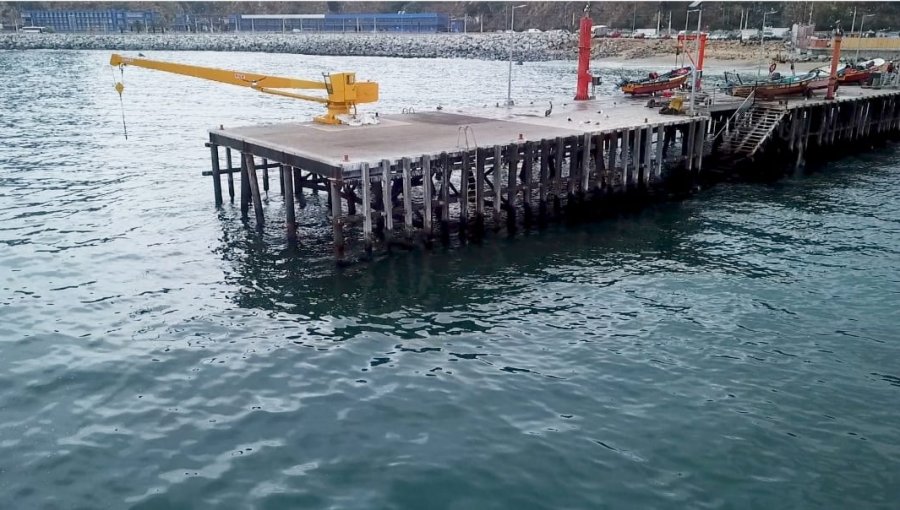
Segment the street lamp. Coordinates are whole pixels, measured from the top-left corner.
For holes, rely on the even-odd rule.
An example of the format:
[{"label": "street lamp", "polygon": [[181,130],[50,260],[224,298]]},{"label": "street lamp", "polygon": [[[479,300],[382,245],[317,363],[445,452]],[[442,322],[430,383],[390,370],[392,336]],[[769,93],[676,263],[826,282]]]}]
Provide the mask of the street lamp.
[{"label": "street lamp", "polygon": [[510,35],[509,48],[509,56],[508,79],[508,85],[507,106],[510,107],[514,104],[511,98],[511,83],[513,59],[513,44],[514,22],[514,14],[516,9],[525,7],[526,3],[511,7]]},{"label": "street lamp", "polygon": [[[696,37],[696,40],[698,51],[698,61],[693,62],[691,76],[691,89],[689,111],[690,116],[694,116],[695,93],[697,82],[697,65],[699,62],[699,56],[700,34],[701,27],[702,9],[698,7],[695,9],[689,9],[687,12],[687,17],[688,19],[691,12],[698,12],[698,17]],[[685,33],[685,40],[687,40],[687,30]],[[695,4],[699,4],[699,2],[695,2]],[[691,6],[695,6],[693,3]]]},{"label": "street lamp", "polygon": [[761,54],[760,56],[760,60],[758,64],[757,77],[757,81],[759,80],[761,71],[761,67],[764,53],[764,40],[765,22],[766,16],[771,14],[775,14],[779,11],[772,10],[763,13],[763,19],[762,28],[760,32],[760,50]]},{"label": "street lamp", "polygon": [[869,17],[875,16],[875,14],[866,14],[861,17],[861,22],[859,36],[856,42],[857,48],[855,58],[855,62],[859,62],[859,55],[861,43],[861,40],[864,36],[863,28],[865,19]]}]

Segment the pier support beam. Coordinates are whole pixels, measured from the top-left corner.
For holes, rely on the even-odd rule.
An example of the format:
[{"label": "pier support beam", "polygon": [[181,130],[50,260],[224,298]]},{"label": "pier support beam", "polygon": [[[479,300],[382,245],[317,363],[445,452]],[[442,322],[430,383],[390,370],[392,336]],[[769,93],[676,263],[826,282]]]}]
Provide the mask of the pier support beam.
[{"label": "pier support beam", "polygon": [[390,161],[384,159],[381,164],[381,181],[383,208],[384,232],[385,241],[389,246],[393,233],[393,204],[391,195],[392,183],[390,172]]},{"label": "pier support beam", "polygon": [[233,166],[231,150],[230,148],[226,147],[226,162],[228,170],[227,177],[226,176],[229,194],[231,203],[233,203],[235,198],[235,191],[233,175],[234,168]]},{"label": "pier support beam", "polygon": [[406,157],[401,159],[402,173],[403,198],[404,216],[404,233],[407,238],[412,237],[413,225],[412,196],[411,173],[411,163],[410,158]]},{"label": "pier support beam", "polygon": [[502,189],[501,191],[503,159],[502,158],[502,147],[498,145],[494,147],[493,166],[493,212],[494,228],[499,230],[501,223],[501,205]]},{"label": "pier support beam", "polygon": [[370,171],[368,163],[362,163],[361,168],[361,183],[363,224],[364,249],[367,256],[371,256],[372,252],[373,235],[372,208],[370,188],[371,184],[370,179]]},{"label": "pier support beam", "polygon": [[343,257],[345,248],[343,232],[343,221],[341,203],[341,190],[343,183],[341,179],[329,179],[330,188],[332,219],[332,224],[334,244],[334,251],[336,258],[340,261]]},{"label": "pier support beam", "polygon": [[221,207],[223,201],[220,174],[220,166],[218,150],[218,146],[213,144],[209,144],[211,155],[212,175],[214,190],[215,207]]},{"label": "pier support beam", "polygon": [[257,174],[256,170],[255,159],[253,155],[248,153],[243,153],[251,195],[251,199],[253,204],[255,215],[257,228],[261,230],[264,225],[264,218]]},{"label": "pier support beam", "polygon": [[295,214],[293,190],[293,174],[292,167],[285,165],[281,165],[281,172],[282,180],[281,185],[284,192],[286,223],[286,229],[289,242],[296,242],[297,228]]},{"label": "pier support beam", "polygon": [[431,166],[431,159],[429,155],[423,155],[421,159],[421,163],[423,182],[423,198],[424,202],[423,223],[423,231],[426,245],[430,245],[433,234],[433,229],[432,225],[433,217],[433,197],[434,193]]}]

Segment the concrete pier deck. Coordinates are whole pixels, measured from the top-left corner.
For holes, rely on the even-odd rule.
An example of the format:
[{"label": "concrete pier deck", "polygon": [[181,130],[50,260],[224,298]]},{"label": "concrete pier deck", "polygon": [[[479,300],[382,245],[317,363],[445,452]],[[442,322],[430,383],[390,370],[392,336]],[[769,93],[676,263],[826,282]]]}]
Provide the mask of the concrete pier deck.
[{"label": "concrete pier deck", "polygon": [[[336,257],[342,259],[347,249],[370,254],[374,246],[413,245],[418,239],[428,246],[436,233],[445,239],[452,229],[465,237],[479,236],[489,227],[514,231],[520,226],[555,218],[589,217],[596,211],[660,188],[679,187],[709,178],[703,167],[705,157],[713,155],[731,169],[749,161],[755,173],[766,173],[790,160],[801,169],[808,154],[827,152],[835,147],[857,145],[900,133],[900,91],[844,87],[833,101],[824,99],[824,91],[814,97],[763,101],[714,95],[694,108],[694,115],[664,115],[646,105],[649,100],[620,97],[578,102],[568,100],[554,101],[551,114],[544,115],[549,103],[379,115],[380,124],[361,126],[329,126],[308,122],[216,129],[209,132],[214,191],[217,206],[223,203],[221,176],[226,174],[230,199],[235,197],[233,174],[240,173],[240,210],[246,219],[252,204],[258,228],[263,225],[265,208],[259,190],[269,190],[269,169],[277,169],[289,241],[298,239],[294,200],[301,204],[304,191],[328,193]],[[234,165],[232,150],[239,154],[239,166]],[[226,149],[224,169],[219,148]],[[262,172],[262,188],[258,180],[257,170]]]}]

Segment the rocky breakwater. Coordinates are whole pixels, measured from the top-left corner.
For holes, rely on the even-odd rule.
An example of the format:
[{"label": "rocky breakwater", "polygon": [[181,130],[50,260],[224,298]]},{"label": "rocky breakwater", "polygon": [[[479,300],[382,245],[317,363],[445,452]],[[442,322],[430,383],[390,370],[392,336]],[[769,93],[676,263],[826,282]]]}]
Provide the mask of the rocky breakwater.
[{"label": "rocky breakwater", "polygon": [[418,58],[463,58],[493,60],[509,59],[509,47],[513,47],[513,57],[518,60],[537,61],[575,58],[577,50],[577,36],[563,31],[550,31],[539,33],[440,34],[332,34],[312,33],[266,34],[262,33],[200,34],[11,34],[0,35],[0,49],[13,50],[30,49],[103,50],[130,51],[161,50],[204,51],[241,51],[344,56],[376,56]]}]

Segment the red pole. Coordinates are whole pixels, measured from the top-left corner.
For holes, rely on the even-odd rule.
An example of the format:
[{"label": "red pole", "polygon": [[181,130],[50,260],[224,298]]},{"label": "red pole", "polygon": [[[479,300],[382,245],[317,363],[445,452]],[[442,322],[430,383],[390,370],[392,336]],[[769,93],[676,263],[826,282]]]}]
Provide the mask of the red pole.
[{"label": "red pole", "polygon": [[587,12],[585,14],[580,21],[579,48],[578,57],[577,86],[575,100],[585,100],[589,99],[588,87],[591,81],[591,77],[589,69],[591,49],[591,35],[592,21]]},{"label": "red pole", "polygon": [[697,90],[701,90],[701,86],[703,67],[705,53],[705,49],[707,41],[707,34],[705,33],[698,34],[699,40],[698,58],[697,65],[698,76],[697,81]]},{"label": "red pole", "polygon": [[826,100],[833,100],[835,91],[837,87],[837,68],[839,63],[841,42],[842,40],[842,32],[840,28],[836,28],[833,37],[833,51],[831,63],[831,69],[828,88],[826,95]]}]

